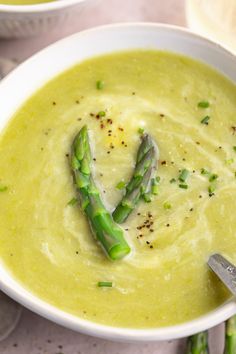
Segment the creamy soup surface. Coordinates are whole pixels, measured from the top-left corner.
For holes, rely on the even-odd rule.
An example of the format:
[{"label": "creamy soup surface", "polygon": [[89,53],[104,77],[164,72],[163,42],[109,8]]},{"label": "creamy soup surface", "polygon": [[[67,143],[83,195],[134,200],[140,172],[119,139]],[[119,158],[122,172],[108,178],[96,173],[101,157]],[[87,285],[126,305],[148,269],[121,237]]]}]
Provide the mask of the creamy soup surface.
[{"label": "creamy soup surface", "polygon": [[44,3],[55,1],[57,0],[0,0],[0,4],[13,5],[31,5],[35,4]]},{"label": "creamy soup surface", "polygon": [[[207,267],[206,262],[210,254],[218,251],[236,263],[236,220],[234,211],[236,195],[236,87],[230,81],[203,64],[184,57],[165,52],[147,51],[133,51],[97,57],[79,64],[49,82],[20,108],[1,135],[0,144],[0,257],[2,262],[17,280],[27,289],[52,305],[82,318],[113,326],[144,328],[172,325],[193,319],[214,309],[229,298],[229,293]],[[122,260],[111,262],[105,255],[91,234],[86,218],[83,214],[78,203],[68,203],[76,194],[69,163],[70,148],[74,137],[85,123],[89,129],[94,159],[93,163],[95,178],[107,207],[111,210],[118,204],[123,192],[115,187],[121,180],[128,181],[132,173],[140,140],[139,128],[152,135],[160,150],[158,173],[160,177],[159,196],[154,196],[151,203],[140,202],[137,208],[122,226],[126,231],[126,238],[132,248],[132,253]],[[179,170],[188,169],[187,189],[179,187]],[[96,285],[101,281],[112,281],[112,288],[100,288]],[[214,182],[214,190],[208,190],[212,184],[209,180],[212,174],[218,175]],[[97,119],[96,114],[103,110],[106,115]],[[103,88],[97,90],[97,83],[101,79]]]}]

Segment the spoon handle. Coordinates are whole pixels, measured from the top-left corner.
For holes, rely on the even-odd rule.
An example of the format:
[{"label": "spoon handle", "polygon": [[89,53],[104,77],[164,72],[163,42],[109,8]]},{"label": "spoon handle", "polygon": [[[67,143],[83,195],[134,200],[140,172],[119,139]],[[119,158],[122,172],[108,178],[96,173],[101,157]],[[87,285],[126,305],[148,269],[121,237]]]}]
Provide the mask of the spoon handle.
[{"label": "spoon handle", "polygon": [[232,293],[234,295],[236,295],[236,267],[220,254],[215,254],[209,257],[208,264],[209,266],[216,274],[225,285]]}]

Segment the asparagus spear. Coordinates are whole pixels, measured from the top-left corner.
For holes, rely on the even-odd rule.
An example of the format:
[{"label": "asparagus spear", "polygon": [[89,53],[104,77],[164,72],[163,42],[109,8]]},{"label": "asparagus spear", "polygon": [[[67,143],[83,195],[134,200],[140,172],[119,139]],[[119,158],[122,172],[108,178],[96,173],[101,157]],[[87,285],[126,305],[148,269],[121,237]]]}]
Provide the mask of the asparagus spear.
[{"label": "asparagus spear", "polygon": [[126,188],[125,194],[117,206],[112,215],[114,220],[118,223],[123,223],[134,209],[142,197],[147,201],[150,201],[151,187],[151,183],[155,170],[157,158],[157,149],[153,141],[149,135],[145,134],[142,139],[137,155],[136,163],[133,175],[130,180]]},{"label": "asparagus spear", "polygon": [[226,321],[225,336],[225,347],[224,354],[232,354],[236,353],[236,315]]},{"label": "asparagus spear", "polygon": [[187,341],[187,354],[209,354],[208,343],[208,332],[206,331],[195,334],[189,337]]},{"label": "asparagus spear", "polygon": [[91,165],[91,153],[89,143],[88,131],[85,125],[80,131],[75,138],[72,146],[71,159],[71,166],[73,173],[75,184],[79,193],[79,197],[81,206],[88,219],[92,231],[97,240],[98,240],[108,256],[113,260],[121,259],[130,252],[130,248],[125,239],[123,230],[114,222],[110,214],[105,207],[100,197],[100,193],[95,184],[92,176]]}]

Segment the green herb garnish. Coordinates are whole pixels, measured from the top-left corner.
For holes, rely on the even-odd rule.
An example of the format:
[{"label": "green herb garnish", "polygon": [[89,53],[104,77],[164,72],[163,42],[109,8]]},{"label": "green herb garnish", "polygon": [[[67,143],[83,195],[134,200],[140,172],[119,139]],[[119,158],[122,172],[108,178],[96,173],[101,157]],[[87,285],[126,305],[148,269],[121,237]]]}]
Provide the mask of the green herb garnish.
[{"label": "green herb garnish", "polygon": [[103,89],[105,84],[104,81],[98,80],[96,83],[96,87],[98,90],[102,90]]},{"label": "green herb garnish", "polygon": [[201,174],[204,175],[210,175],[210,172],[204,168],[201,169]]},{"label": "green herb garnish", "polygon": [[163,205],[164,209],[168,210],[172,208],[172,206],[169,202],[165,202]]},{"label": "green herb garnish", "polygon": [[3,185],[1,186],[0,184],[0,192],[4,192],[8,190],[8,187]]},{"label": "green herb garnish", "polygon": [[236,146],[233,146],[233,149],[236,153]]},{"label": "green herb garnish", "polygon": [[213,184],[209,186],[208,189],[209,194],[212,195],[216,189],[216,185],[214,184]]},{"label": "green herb garnish", "polygon": [[141,128],[138,129],[138,132],[141,136],[144,132],[144,128],[139,127]]},{"label": "green herb garnish", "polygon": [[112,287],[112,282],[108,282],[102,281],[97,283],[98,287]]},{"label": "green herb garnish", "polygon": [[232,165],[230,164],[234,163],[234,159],[232,158],[227,160],[224,162],[228,165]]},{"label": "green herb garnish", "polygon": [[151,192],[153,195],[158,195],[159,193],[159,186],[157,182],[155,182],[155,179],[152,179]]},{"label": "green herb garnish", "polygon": [[98,111],[98,116],[101,117],[105,117],[106,116],[106,112],[104,111],[100,111],[99,113]]},{"label": "green herb garnish", "polygon": [[210,183],[211,182],[215,181],[218,177],[218,175],[216,174],[211,174],[209,178]]},{"label": "green herb garnish", "polygon": [[171,184],[176,182],[176,180],[177,179],[173,178],[169,181]]},{"label": "green herb garnish", "polygon": [[144,195],[143,193],[143,198],[146,203],[150,203],[152,199],[152,194],[150,193],[145,193]]},{"label": "green herb garnish", "polygon": [[160,178],[158,175],[156,178],[152,178],[151,183],[151,193],[154,195],[158,195],[159,193],[159,186]]},{"label": "green herb garnish", "polygon": [[178,176],[179,181],[184,182],[185,182],[189,175],[189,171],[185,169],[183,169],[180,173],[179,178]]},{"label": "green herb garnish", "polygon": [[121,190],[125,188],[126,187],[126,183],[124,181],[120,181],[116,186],[117,189]]},{"label": "green herb garnish", "polygon": [[208,125],[209,123],[210,117],[209,116],[205,116],[201,121],[202,124]]},{"label": "green herb garnish", "polygon": [[198,103],[198,107],[201,108],[208,108],[210,105],[208,101],[201,101]]},{"label": "green herb garnish", "polygon": [[186,184],[179,184],[179,188],[186,189],[188,189],[188,185]]},{"label": "green herb garnish", "polygon": [[77,198],[73,197],[67,204],[67,205],[72,206],[73,206],[78,202]]}]

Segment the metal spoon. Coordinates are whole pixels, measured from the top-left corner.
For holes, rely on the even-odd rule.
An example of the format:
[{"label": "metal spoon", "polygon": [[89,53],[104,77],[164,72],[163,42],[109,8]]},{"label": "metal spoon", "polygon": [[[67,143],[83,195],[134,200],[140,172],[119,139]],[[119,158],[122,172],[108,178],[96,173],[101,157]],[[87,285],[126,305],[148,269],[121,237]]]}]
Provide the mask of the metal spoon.
[{"label": "metal spoon", "polygon": [[234,295],[236,295],[236,267],[220,254],[215,254],[209,257],[208,264],[209,266],[215,273],[225,285],[232,293]]}]

